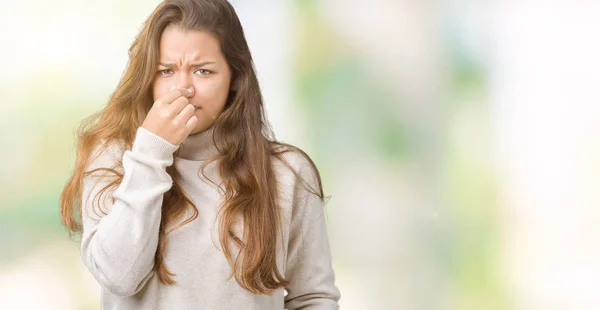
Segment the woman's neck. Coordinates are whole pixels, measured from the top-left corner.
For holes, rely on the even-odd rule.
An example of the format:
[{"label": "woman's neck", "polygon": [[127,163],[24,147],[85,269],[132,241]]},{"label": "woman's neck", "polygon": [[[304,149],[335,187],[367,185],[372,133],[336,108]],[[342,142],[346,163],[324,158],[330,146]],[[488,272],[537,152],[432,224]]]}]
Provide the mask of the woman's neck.
[{"label": "woman's neck", "polygon": [[190,135],[181,143],[174,156],[183,159],[201,161],[206,160],[214,156],[219,154],[216,146],[213,141],[214,126],[212,126],[207,129],[198,133]]}]

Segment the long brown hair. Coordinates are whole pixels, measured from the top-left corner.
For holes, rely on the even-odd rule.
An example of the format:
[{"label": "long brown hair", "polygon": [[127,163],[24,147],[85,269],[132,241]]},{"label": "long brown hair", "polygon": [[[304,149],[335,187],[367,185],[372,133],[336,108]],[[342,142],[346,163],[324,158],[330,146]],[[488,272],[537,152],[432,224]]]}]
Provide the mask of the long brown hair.
[{"label": "long brown hair", "polygon": [[[160,36],[167,26],[173,24],[185,29],[208,31],[216,35],[220,42],[222,51],[232,71],[231,90],[225,108],[214,124],[213,138],[222,154],[204,163],[203,170],[209,162],[218,161],[224,202],[220,209],[221,219],[219,226],[220,240],[226,257],[231,267],[231,275],[235,277],[240,286],[253,293],[267,294],[289,283],[278,270],[276,262],[277,235],[281,232],[281,224],[273,160],[281,160],[299,178],[298,174],[282,156],[286,152],[294,151],[305,157],[312,166],[317,177],[318,188],[308,189],[323,199],[323,193],[319,174],[314,164],[303,151],[290,145],[276,142],[265,116],[262,97],[254,69],[252,58],[239,20],[232,6],[225,0],[168,0],[161,3],[148,18],[129,50],[129,63],[116,89],[105,107],[82,122],[77,133],[78,139],[75,168],[60,197],[61,220],[71,233],[81,231],[82,181],[84,177],[96,171],[85,171],[95,147],[103,142],[120,141],[127,148],[131,148],[137,128],[141,125],[152,104],[152,85],[158,65]],[[158,248],[155,257],[154,270],[163,284],[175,284],[174,276],[164,264],[167,236],[172,231],[194,220],[198,215],[198,210],[182,189],[177,171],[171,166],[166,169],[173,179],[173,187],[164,195]],[[117,177],[100,192],[119,185],[123,177],[118,168],[123,166],[119,161],[115,167],[101,169],[110,171]],[[191,216],[171,230],[165,229],[191,206],[193,212]],[[243,236],[235,236],[232,227],[238,220],[242,220],[244,227]],[[238,251],[236,256],[232,246],[237,246]]]}]

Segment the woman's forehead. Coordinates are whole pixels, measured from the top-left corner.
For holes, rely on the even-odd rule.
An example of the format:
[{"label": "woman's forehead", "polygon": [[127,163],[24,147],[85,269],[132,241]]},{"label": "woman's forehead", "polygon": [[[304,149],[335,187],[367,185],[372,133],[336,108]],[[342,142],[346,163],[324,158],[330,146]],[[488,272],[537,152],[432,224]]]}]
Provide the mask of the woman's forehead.
[{"label": "woman's forehead", "polygon": [[160,51],[161,60],[168,60],[169,58],[180,59],[183,57],[188,61],[207,61],[210,57],[214,61],[221,56],[220,42],[213,34],[207,31],[183,29],[176,27],[167,27],[161,36],[159,53]]}]

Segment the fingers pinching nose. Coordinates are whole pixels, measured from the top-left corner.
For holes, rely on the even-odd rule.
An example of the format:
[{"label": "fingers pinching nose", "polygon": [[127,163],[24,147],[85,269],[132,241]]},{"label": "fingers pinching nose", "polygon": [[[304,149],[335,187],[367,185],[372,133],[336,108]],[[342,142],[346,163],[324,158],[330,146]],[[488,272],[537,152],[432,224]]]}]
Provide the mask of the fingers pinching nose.
[{"label": "fingers pinching nose", "polygon": [[193,94],[193,88],[191,87],[189,88],[183,88],[181,89],[182,93],[183,96],[186,97],[191,97]]},{"label": "fingers pinching nose", "polygon": [[194,92],[192,87],[188,88],[179,88],[176,86],[172,86],[169,90],[169,92],[175,89],[179,89],[181,92],[182,96],[186,97],[190,97],[192,96]]}]

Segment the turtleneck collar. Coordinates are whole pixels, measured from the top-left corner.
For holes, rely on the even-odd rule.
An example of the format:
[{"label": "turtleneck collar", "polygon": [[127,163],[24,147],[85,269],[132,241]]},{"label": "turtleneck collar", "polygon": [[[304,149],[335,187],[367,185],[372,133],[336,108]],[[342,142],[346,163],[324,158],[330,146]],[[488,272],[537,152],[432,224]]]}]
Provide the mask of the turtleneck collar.
[{"label": "turtleneck collar", "polygon": [[206,160],[214,156],[219,154],[216,146],[213,141],[214,126],[212,126],[202,132],[190,135],[181,143],[174,155],[179,158],[190,160],[201,161]]}]

